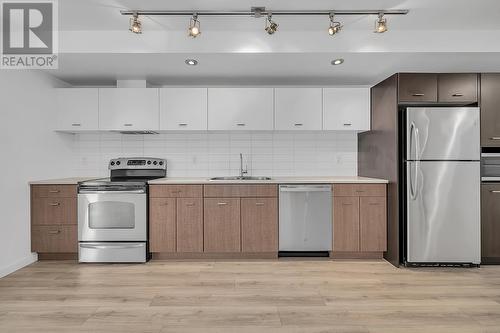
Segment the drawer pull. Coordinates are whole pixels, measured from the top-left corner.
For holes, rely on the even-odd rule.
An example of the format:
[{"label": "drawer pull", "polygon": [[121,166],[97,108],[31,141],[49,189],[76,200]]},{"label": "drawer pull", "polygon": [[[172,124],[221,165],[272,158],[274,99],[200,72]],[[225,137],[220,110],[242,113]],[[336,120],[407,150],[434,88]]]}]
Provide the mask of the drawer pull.
[{"label": "drawer pull", "polygon": [[217,205],[221,206],[226,205],[227,205],[227,202],[218,202]]},{"label": "drawer pull", "polygon": [[412,96],[417,97],[421,97],[426,96],[422,93],[415,93],[413,94],[412,95]]},{"label": "drawer pull", "polygon": [[179,193],[182,191],[180,190],[171,190],[171,193]]},{"label": "drawer pull", "polygon": [[303,126],[303,123],[295,123],[294,126],[298,127]]},{"label": "drawer pull", "polygon": [[49,231],[49,234],[56,235],[56,234],[60,234],[62,232],[59,230],[55,230],[53,231]]},{"label": "drawer pull", "polygon": [[181,123],[177,124],[180,126],[184,126],[184,127],[188,125],[187,123]]},{"label": "drawer pull", "polygon": [[261,202],[258,202],[254,204],[257,206],[264,206],[265,204]]},{"label": "drawer pull", "polygon": [[79,127],[82,125],[79,123],[72,123],[71,126],[75,127]]},{"label": "drawer pull", "polygon": [[344,203],[341,205],[346,206],[352,206],[352,204],[350,203]]},{"label": "drawer pull", "polygon": [[359,193],[363,193],[366,191],[361,190],[357,190],[354,192]]},{"label": "drawer pull", "polygon": [[54,202],[56,203],[49,203],[49,205],[54,207],[59,206],[60,206],[60,203],[58,202]]},{"label": "drawer pull", "polygon": [[161,203],[160,206],[167,206],[170,204],[166,203]]},{"label": "drawer pull", "polygon": [[381,204],[377,203],[369,203],[369,205],[374,206],[378,206]]},{"label": "drawer pull", "polygon": [[452,97],[463,97],[463,94],[461,93],[456,93],[452,94]]},{"label": "drawer pull", "polygon": [[195,206],[195,204],[191,202],[192,203],[186,203],[186,206]]},{"label": "drawer pull", "polygon": [[500,137],[491,137],[490,140],[500,140]]},{"label": "drawer pull", "polygon": [[134,125],[131,123],[125,123],[124,126],[126,127],[130,127]]},{"label": "drawer pull", "polygon": [[49,193],[60,193],[60,190],[50,190]]},{"label": "drawer pull", "polygon": [[499,194],[500,194],[500,190],[491,190],[490,193]]},{"label": "drawer pull", "polygon": [[344,123],[343,126],[352,126],[352,123]]},{"label": "drawer pull", "polygon": [[244,123],[237,123],[236,125],[241,127],[247,125]]}]

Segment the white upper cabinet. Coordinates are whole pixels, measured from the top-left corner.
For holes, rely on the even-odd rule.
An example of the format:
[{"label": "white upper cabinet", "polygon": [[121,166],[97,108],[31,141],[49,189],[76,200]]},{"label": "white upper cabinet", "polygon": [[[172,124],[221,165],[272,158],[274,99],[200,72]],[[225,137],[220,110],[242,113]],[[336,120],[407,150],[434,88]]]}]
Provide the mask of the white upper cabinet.
[{"label": "white upper cabinet", "polygon": [[207,130],[207,88],[160,88],[160,130]]},{"label": "white upper cabinet", "polygon": [[57,110],[58,118],[56,130],[68,131],[91,130],[98,130],[98,88],[62,88],[56,90]]},{"label": "white upper cabinet", "polygon": [[276,130],[322,130],[322,88],[275,88],[275,118]]},{"label": "white upper cabinet", "polygon": [[273,88],[208,88],[208,130],[273,130]]},{"label": "white upper cabinet", "polygon": [[159,89],[147,88],[103,88],[99,90],[99,128],[102,130],[159,130]]},{"label": "white upper cabinet", "polygon": [[367,131],[370,129],[370,88],[323,88],[323,130],[338,130]]}]

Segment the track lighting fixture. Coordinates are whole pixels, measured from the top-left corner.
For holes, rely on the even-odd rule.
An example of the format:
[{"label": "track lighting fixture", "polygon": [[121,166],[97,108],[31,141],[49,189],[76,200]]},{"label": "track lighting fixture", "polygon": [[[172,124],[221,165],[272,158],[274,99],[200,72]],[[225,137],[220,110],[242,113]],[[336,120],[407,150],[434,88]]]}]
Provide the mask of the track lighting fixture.
[{"label": "track lighting fixture", "polygon": [[272,15],[270,12],[267,17],[266,23],[265,30],[269,35],[273,35],[278,29],[279,25],[275,22],[272,19]]},{"label": "track lighting fixture", "polygon": [[201,33],[201,27],[199,19],[198,21],[198,16],[195,12],[190,20],[188,30],[188,36],[194,38],[198,37]]},{"label": "track lighting fixture", "polygon": [[141,22],[138,17],[138,13],[136,12],[135,11],[132,18],[130,18],[130,25],[129,30],[134,33],[137,34],[141,34],[142,32],[142,26]]},{"label": "track lighting fixture", "polygon": [[201,10],[193,13],[193,9],[187,10],[122,10],[120,14],[131,16],[129,30],[134,33],[138,34],[142,33],[141,21],[139,20],[139,16],[183,16],[190,17],[188,32],[189,37],[195,38],[201,34],[200,22],[197,16],[208,16],[212,17],[216,16],[227,17],[234,16],[260,18],[266,16],[265,27],[265,31],[270,35],[275,34],[279,26],[272,18],[272,16],[292,16],[296,17],[303,16],[329,16],[330,22],[328,33],[330,36],[334,36],[343,30],[343,26],[340,21],[335,21],[335,16],[354,16],[375,15],[379,16],[375,22],[374,33],[384,33],[388,31],[387,21],[386,17],[390,15],[406,15],[410,11],[406,9],[348,10],[275,10],[271,12],[264,7],[251,7],[250,10],[234,11],[221,11]]},{"label": "track lighting fixture", "polygon": [[384,19],[384,13],[379,13],[378,16],[378,18],[375,23],[375,33],[384,33],[388,30],[387,25],[387,21],[385,17]]},{"label": "track lighting fixture", "polygon": [[330,25],[328,29],[328,32],[330,36],[334,36],[335,35],[341,31],[342,27],[341,23],[337,21],[335,21],[334,17],[334,13],[330,13],[329,18],[330,16]]}]

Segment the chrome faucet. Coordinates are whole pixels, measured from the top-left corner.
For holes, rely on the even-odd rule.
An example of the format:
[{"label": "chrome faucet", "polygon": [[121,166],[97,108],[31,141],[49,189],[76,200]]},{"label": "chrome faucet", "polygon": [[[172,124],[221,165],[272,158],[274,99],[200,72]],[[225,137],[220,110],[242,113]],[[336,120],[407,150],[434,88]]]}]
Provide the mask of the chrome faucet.
[{"label": "chrome faucet", "polygon": [[243,178],[245,174],[248,174],[248,167],[247,165],[245,169],[243,169],[243,155],[244,154],[240,153],[240,177]]}]

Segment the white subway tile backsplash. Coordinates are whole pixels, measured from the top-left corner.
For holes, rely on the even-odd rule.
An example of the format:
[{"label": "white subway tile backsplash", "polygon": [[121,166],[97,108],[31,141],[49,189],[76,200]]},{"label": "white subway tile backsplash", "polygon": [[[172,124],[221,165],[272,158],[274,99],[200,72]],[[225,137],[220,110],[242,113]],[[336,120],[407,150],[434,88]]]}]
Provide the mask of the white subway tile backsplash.
[{"label": "white subway tile backsplash", "polygon": [[248,167],[249,174],[257,176],[353,176],[357,174],[357,134],[349,132],[344,133],[336,132],[314,133],[307,132],[293,133],[247,132],[243,133],[164,133],[157,135],[125,135],[118,133],[80,134],[75,135],[75,152],[76,156],[74,168],[78,175],[87,176],[108,176],[107,164],[111,158],[141,156],[166,158],[168,162],[168,177],[207,177],[237,175],[240,167],[239,154],[244,153],[243,165]]}]

